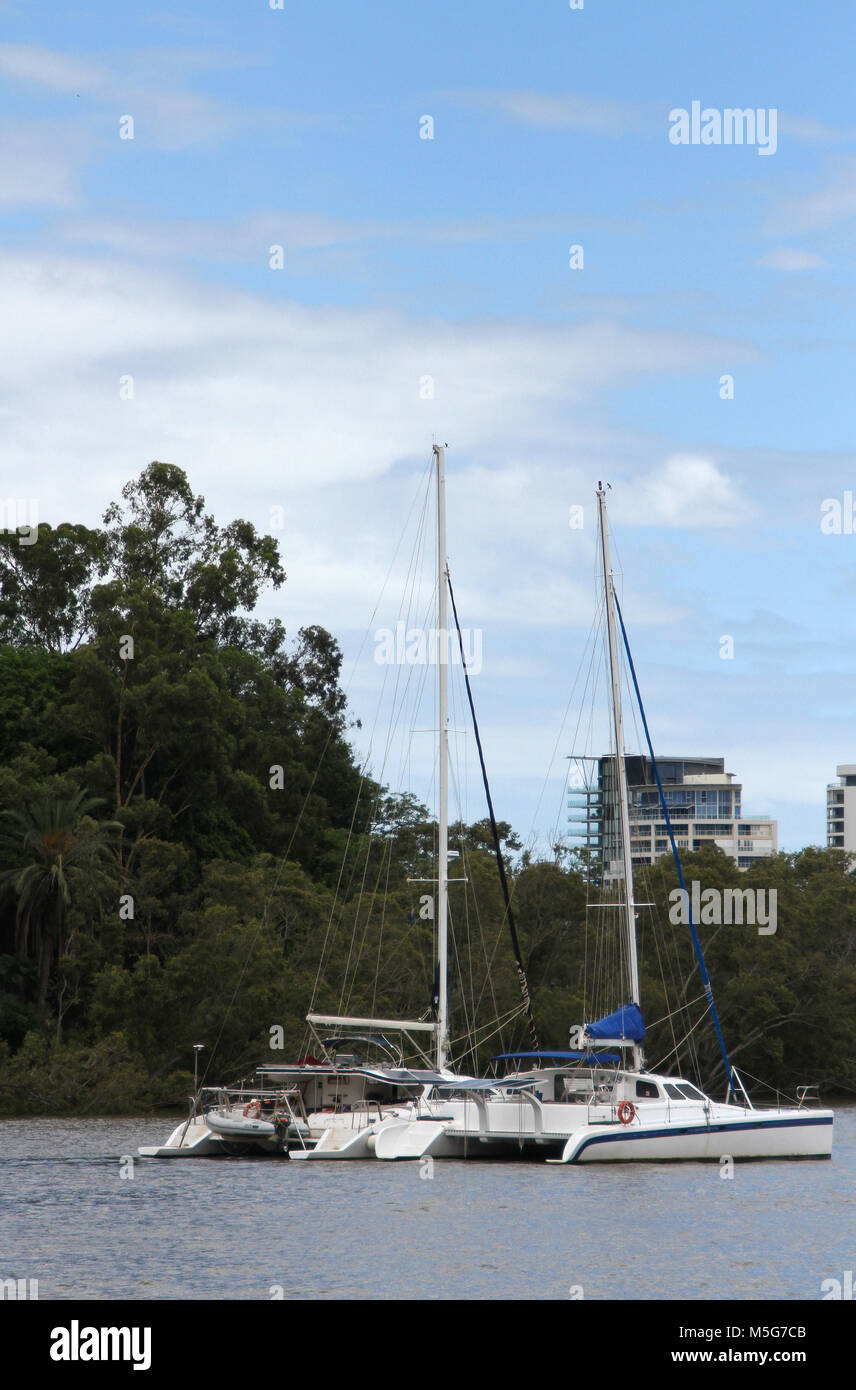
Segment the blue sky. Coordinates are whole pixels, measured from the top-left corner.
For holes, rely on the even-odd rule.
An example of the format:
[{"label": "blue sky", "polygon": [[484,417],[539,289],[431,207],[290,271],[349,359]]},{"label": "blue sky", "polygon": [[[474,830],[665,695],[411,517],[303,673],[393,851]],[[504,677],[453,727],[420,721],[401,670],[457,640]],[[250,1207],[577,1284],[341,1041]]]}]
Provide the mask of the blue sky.
[{"label": "blue sky", "polygon": [[[277,505],[289,584],[265,609],[332,629],[353,657],[434,434],[449,445],[450,552],[464,624],[485,631],[478,695],[501,814],[543,841],[560,806],[561,766],[538,801],[592,612],[593,486],[608,477],[630,628],[656,746],[664,753],[722,754],[744,785],[744,809],[778,816],[785,849],[825,839],[825,786],[838,762],[855,761],[853,623],[855,536],[821,533],[821,502],[856,489],[853,446],[853,235],[856,222],[856,127],[851,108],[854,7],[795,4],[584,3],[348,4],[188,1],[174,15],[157,3],[0,4],[0,264],[7,331],[1,349],[4,496],[38,497],[42,518],[95,521],[125,481],[154,457],[179,463],[219,516],[246,515],[266,530]],[[776,109],[778,148],[671,144],[669,111],[704,106]],[[373,675],[350,671],[355,715],[370,708]],[[568,528],[569,506],[587,506],[582,532]],[[120,376],[134,377],[134,400],[119,399]],[[584,268],[569,269],[569,246],[583,246]],[[734,660],[719,659],[722,635],[735,638]],[[270,246],[283,245],[284,269],[269,268]],[[134,116],[134,140],[118,138],[123,115]],[[734,400],[720,399],[722,375],[734,376]],[[435,379],[434,400],[419,397],[423,375]],[[434,118],[434,139],[418,138],[424,115]]]}]

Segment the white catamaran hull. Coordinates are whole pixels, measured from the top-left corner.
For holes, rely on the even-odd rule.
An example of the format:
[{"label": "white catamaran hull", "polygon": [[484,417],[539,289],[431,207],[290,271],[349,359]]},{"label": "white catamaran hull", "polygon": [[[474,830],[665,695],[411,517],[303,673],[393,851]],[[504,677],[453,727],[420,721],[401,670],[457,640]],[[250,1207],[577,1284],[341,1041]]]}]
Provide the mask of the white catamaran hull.
[{"label": "white catamaran hull", "polygon": [[[478,1157],[496,1153],[536,1155],[564,1163],[650,1161],[716,1161],[721,1159],[820,1158],[832,1155],[833,1113],[829,1111],[781,1110],[763,1111],[711,1104],[710,1111],[688,1104],[684,1114],[674,1105],[667,1116],[662,1107],[639,1107],[631,1123],[623,1124],[615,1118],[581,1117],[566,1114],[570,1107],[548,1104],[526,1115],[520,1103],[497,1100],[478,1107],[467,1101],[444,1106],[459,1113],[440,1125],[423,1124],[436,1138],[420,1148],[402,1132],[399,1142],[391,1132],[376,1141],[378,1158],[435,1157]],[[421,1128],[411,1124],[411,1132]]]},{"label": "white catamaran hull", "polygon": [[294,1148],[289,1152],[292,1159],[334,1160],[357,1159],[371,1159],[375,1157],[377,1137],[387,1128],[396,1128],[410,1119],[411,1113],[408,1105],[373,1114],[363,1110],[333,1113],[321,1112],[311,1113],[308,1117],[307,1131],[311,1147]]},{"label": "white catamaran hull", "polygon": [[655,1121],[625,1126],[598,1126],[569,1137],[560,1160],[564,1163],[650,1161],[793,1158],[798,1157],[817,1158],[831,1156],[833,1116],[831,1112],[818,1112],[810,1117],[798,1113],[776,1112],[768,1116],[749,1111],[744,1115],[700,1123],[665,1126]]},{"label": "white catamaran hull", "polygon": [[186,1158],[215,1156],[223,1152],[223,1141],[210,1130],[201,1116],[195,1116],[192,1120],[183,1122],[176,1127],[163,1146],[140,1146],[138,1152],[141,1157],[162,1158]]},{"label": "white catamaran hull", "polygon": [[[530,1157],[565,1163],[649,1161],[717,1161],[723,1159],[825,1158],[831,1156],[834,1114],[830,1110],[780,1109],[764,1111],[736,1105],[681,1103],[638,1105],[630,1123],[620,1123],[615,1105],[588,1107],[546,1103],[520,1097],[430,1100],[391,1112],[363,1126],[353,1116],[311,1117],[318,1140],[310,1155],[316,1159],[376,1158],[384,1161],[444,1158]],[[327,1128],[317,1128],[326,1119]]]}]

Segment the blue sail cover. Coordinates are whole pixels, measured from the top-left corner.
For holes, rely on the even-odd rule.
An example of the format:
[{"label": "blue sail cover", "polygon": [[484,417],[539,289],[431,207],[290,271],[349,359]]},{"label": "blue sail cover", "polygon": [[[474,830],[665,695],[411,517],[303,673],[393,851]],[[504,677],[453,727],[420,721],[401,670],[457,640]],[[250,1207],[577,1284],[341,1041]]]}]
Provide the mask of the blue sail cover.
[{"label": "blue sail cover", "polygon": [[641,1043],[645,1036],[646,1031],[641,1011],[636,1003],[630,1002],[617,1010],[594,1023],[589,1024],[585,1030],[585,1035],[594,1039],[612,1039],[625,1038],[635,1043]]}]

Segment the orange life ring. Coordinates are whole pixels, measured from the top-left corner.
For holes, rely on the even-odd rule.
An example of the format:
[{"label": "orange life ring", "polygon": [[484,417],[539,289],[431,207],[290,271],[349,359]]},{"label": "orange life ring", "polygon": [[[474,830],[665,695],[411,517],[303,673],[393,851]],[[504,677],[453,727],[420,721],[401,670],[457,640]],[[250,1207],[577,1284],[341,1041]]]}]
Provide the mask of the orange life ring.
[{"label": "orange life ring", "polygon": [[261,1104],[259,1100],[253,1099],[244,1107],[243,1112],[244,1117],[259,1119],[261,1112]]},{"label": "orange life ring", "polygon": [[618,1106],[618,1117],[621,1123],[625,1125],[631,1123],[635,1116],[636,1111],[635,1106],[632,1101],[626,1100]]}]

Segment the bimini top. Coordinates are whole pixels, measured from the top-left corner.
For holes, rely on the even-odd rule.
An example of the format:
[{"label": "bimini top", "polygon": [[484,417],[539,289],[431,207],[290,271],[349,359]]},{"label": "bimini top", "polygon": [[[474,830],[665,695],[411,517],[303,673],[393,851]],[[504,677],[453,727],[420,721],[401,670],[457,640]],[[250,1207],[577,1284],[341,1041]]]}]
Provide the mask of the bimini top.
[{"label": "bimini top", "polygon": [[514,1052],[506,1054],[500,1054],[492,1058],[494,1062],[502,1060],[528,1060],[532,1059],[547,1061],[581,1061],[586,1065],[599,1065],[603,1063],[618,1063],[621,1059],[617,1053],[596,1053],[577,1051],[530,1051],[528,1052]]},{"label": "bimini top", "polygon": [[630,1002],[617,1010],[597,1021],[586,1026],[585,1035],[594,1039],[607,1039],[614,1041],[625,1039],[634,1043],[641,1043],[645,1036],[646,1030],[641,1011],[636,1003]]}]

